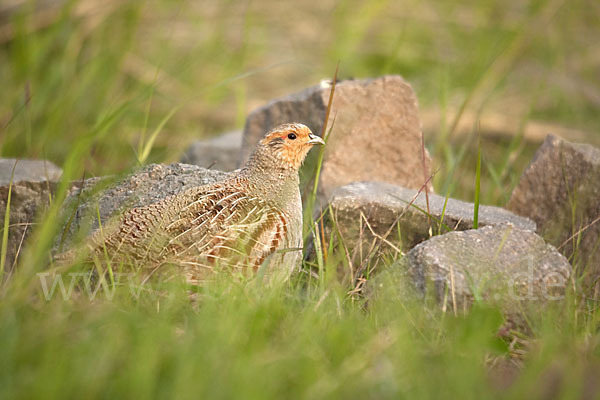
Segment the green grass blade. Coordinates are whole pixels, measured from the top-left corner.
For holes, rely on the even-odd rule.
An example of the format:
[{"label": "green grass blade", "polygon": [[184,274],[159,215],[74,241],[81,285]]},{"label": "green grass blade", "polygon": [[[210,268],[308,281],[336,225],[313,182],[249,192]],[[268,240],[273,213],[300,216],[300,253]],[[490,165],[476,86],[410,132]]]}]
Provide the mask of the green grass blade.
[{"label": "green grass blade", "polygon": [[142,131],[138,146],[138,154],[143,154],[144,150],[144,145],[148,126],[149,118],[151,112],[151,108],[154,96],[156,86],[158,78],[159,68],[157,67],[155,71],[152,83],[149,89],[150,91],[147,102],[145,112]]},{"label": "green grass blade", "polygon": [[[333,78],[325,116],[321,133],[321,136],[326,143],[331,133],[335,123],[335,115],[331,125],[328,131],[327,127],[333,102],[337,80],[339,68],[339,62],[338,62]],[[314,204],[317,195],[319,179],[325,150],[325,146],[322,146],[320,149],[318,158],[314,184],[310,202],[311,208]]]},{"label": "green grass blade", "polygon": [[447,191],[446,194],[443,207],[438,226],[438,234],[441,234],[442,230],[442,226],[444,225],[443,221],[444,221],[447,205],[449,198],[449,191]]},{"label": "green grass blade", "polygon": [[474,207],[473,224],[473,228],[476,229],[478,228],[478,222],[479,210],[480,198],[481,176],[481,133],[478,129],[478,143],[477,160],[476,169],[475,190]]},{"label": "green grass blade", "polygon": [[148,140],[143,146],[143,150],[138,157],[139,163],[143,165],[146,161],[150,153],[156,139],[158,135],[162,130],[166,124],[177,111],[180,107],[175,107],[161,120],[159,124],[151,135]]},{"label": "green grass blade", "polygon": [[4,277],[6,259],[7,257],[8,242],[10,211],[10,207],[12,192],[12,188],[14,177],[15,170],[18,163],[18,159],[13,166],[10,179],[5,212],[3,228],[2,242],[0,254],[0,284],[2,283],[3,275]]}]

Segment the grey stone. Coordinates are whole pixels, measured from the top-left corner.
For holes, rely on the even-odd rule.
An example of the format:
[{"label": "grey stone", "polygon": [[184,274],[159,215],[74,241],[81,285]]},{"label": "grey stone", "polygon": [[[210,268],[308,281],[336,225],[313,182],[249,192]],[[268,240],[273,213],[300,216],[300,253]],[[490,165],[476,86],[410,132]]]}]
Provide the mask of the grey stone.
[{"label": "grey stone", "polygon": [[405,267],[419,292],[432,294],[447,307],[455,305],[458,310],[467,307],[475,298],[495,303],[514,305],[524,302],[544,302],[562,299],[571,274],[571,267],[567,259],[551,245],[544,242],[543,238],[532,232],[519,229],[511,225],[501,225],[460,232],[453,232],[434,237],[416,246],[405,256]]},{"label": "grey stone", "polygon": [[[17,257],[21,252],[27,238],[30,233],[37,214],[42,211],[49,204],[49,200],[62,174],[62,170],[51,162],[43,160],[19,160],[16,165],[12,184],[9,223],[8,244],[5,265],[9,271],[17,261]],[[17,160],[13,159],[0,159],[0,227],[4,227],[5,215],[12,172]]]},{"label": "grey stone", "polygon": [[577,272],[585,276],[587,283],[594,284],[600,277],[600,150],[589,145],[570,143],[550,134],[538,150],[529,166],[524,172],[509,201],[508,208],[516,213],[530,218],[536,222],[540,234],[571,260]]},{"label": "grey stone", "polygon": [[181,162],[200,166],[206,168],[213,168],[223,171],[232,171],[236,169],[240,162],[240,158],[242,139],[242,131],[233,131],[216,137],[205,140],[199,140],[195,142],[189,147],[181,158]]},{"label": "grey stone", "polygon": [[[426,171],[424,171],[421,155],[421,129],[417,99],[410,85],[399,76],[385,76],[380,78],[342,81],[336,87],[328,128],[331,128],[335,115],[335,123],[326,148],[320,182],[321,193],[328,198],[335,188],[355,181],[370,180],[392,183],[419,189],[430,175],[430,159],[426,151]],[[277,99],[251,113],[246,120],[242,153],[242,161],[247,160],[253,148],[265,132],[281,123],[292,122],[304,123],[315,133],[319,134],[322,129],[331,88],[329,84],[321,84],[291,95]]]},{"label": "grey stone", "polygon": [[26,160],[8,159],[0,159],[0,186],[8,186],[10,182],[13,169],[15,166],[13,183],[24,182],[35,182],[58,181],[62,174],[62,169],[61,169],[51,162],[44,160]]},{"label": "grey stone", "polygon": [[[395,243],[400,250],[406,251],[435,234],[456,230],[465,230],[473,228],[473,204],[449,198],[444,210],[445,197],[429,193],[429,211],[431,219],[426,214],[427,206],[425,193],[421,192],[415,199],[418,191],[387,183],[371,182],[357,182],[337,189],[329,201],[330,221],[335,221],[336,231],[347,248],[360,251],[364,254],[375,238],[382,238],[389,232],[388,241]],[[526,218],[518,216],[501,208],[490,206],[479,206],[479,227],[509,223],[522,230],[535,231],[536,226],[534,222]]]},{"label": "grey stone", "polygon": [[61,238],[57,238],[58,251],[62,251],[63,244],[68,245],[74,234],[79,232],[83,237],[98,227],[97,214],[103,224],[126,209],[143,206],[154,203],[169,196],[191,188],[221,181],[227,177],[230,173],[214,170],[210,170],[197,166],[178,163],[174,163],[169,165],[151,164],[115,183],[115,178],[95,178],[89,179],[70,193],[64,218],[72,220],[64,227]]}]

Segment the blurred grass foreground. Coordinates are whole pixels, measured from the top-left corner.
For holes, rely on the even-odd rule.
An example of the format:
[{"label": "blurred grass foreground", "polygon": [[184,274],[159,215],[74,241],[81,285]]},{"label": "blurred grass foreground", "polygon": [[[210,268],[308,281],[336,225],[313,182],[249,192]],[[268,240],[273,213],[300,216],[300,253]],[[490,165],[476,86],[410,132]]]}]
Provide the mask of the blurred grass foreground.
[{"label": "blurred grass foreground", "polygon": [[[302,89],[332,74],[339,59],[341,78],[401,74],[418,94],[427,147],[439,169],[434,181],[436,192],[472,201],[478,131],[483,135],[481,201],[504,206],[522,171],[546,133],[557,133],[568,139],[600,145],[600,3],[594,0],[474,1],[265,1],[1,0],[0,5],[0,156],[48,159],[64,168],[63,186],[59,188],[57,202],[70,179],[123,173],[150,162],[174,162],[193,140],[242,127],[247,113],[273,98]],[[173,283],[153,290],[129,284],[89,296],[71,291],[70,282],[39,284],[58,209],[57,205],[35,230],[36,245],[29,247],[20,270],[0,287],[0,398],[378,398],[592,398],[600,395],[600,339],[597,300],[571,292],[563,302],[527,321],[527,332],[497,333],[504,321],[500,310],[477,303],[468,314],[444,313],[434,305],[413,304],[393,290],[368,301],[350,295],[331,273],[320,280],[267,287],[255,281],[246,284],[225,280],[200,288],[192,305],[186,288]]]}]

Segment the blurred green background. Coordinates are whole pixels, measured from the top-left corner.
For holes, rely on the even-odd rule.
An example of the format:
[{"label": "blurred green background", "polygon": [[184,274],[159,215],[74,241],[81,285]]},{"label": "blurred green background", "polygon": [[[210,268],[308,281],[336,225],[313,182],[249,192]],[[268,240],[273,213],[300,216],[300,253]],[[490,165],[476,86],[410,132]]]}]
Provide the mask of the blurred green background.
[{"label": "blurred green background", "polygon": [[[124,171],[141,163],[176,161],[191,141],[242,127],[248,112],[274,98],[297,91],[332,75],[339,59],[341,79],[400,74],[412,84],[419,98],[427,145],[440,171],[434,181],[437,191],[470,200],[473,194],[475,133],[480,130],[484,138],[482,201],[504,205],[516,180],[544,135],[552,131],[572,140],[600,144],[600,45],[600,4],[594,0],[472,1],[294,1],[193,1],[3,0],[0,6],[0,155],[7,157],[47,158],[61,165],[75,140],[92,130],[97,121],[119,109],[118,119],[108,134],[95,138],[91,152],[82,162],[87,174],[100,175]],[[148,157],[139,157],[155,129],[161,128]]]}]

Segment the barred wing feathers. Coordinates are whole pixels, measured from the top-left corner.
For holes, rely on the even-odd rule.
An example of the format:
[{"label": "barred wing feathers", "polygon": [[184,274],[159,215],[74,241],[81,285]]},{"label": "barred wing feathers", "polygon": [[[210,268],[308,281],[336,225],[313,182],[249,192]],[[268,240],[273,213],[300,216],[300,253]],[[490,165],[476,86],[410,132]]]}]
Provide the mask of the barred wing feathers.
[{"label": "barred wing feathers", "polygon": [[154,264],[168,262],[206,268],[225,267],[257,269],[271,253],[290,245],[286,239],[288,232],[288,215],[260,199],[249,195],[231,186],[217,184],[193,189],[148,206],[132,209],[122,216],[117,233],[103,241],[118,253],[134,254],[136,259]]}]

